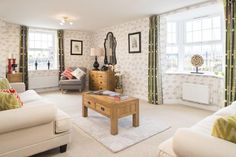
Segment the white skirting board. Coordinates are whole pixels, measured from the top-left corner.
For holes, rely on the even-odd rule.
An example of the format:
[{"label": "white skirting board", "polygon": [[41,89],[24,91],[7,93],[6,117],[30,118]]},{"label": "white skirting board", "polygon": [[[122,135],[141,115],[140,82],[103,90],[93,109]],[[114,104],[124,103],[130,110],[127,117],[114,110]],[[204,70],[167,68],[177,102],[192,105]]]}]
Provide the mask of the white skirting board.
[{"label": "white skirting board", "polygon": [[59,80],[58,76],[44,76],[42,77],[32,77],[34,78],[29,77],[29,89],[38,89],[45,88],[58,87],[58,84]]},{"label": "white skirting board", "polygon": [[182,90],[182,99],[185,100],[193,102],[202,103],[200,104],[205,104],[209,105],[210,104],[209,99],[210,98],[209,95],[209,86],[205,85],[189,83],[183,83]]}]

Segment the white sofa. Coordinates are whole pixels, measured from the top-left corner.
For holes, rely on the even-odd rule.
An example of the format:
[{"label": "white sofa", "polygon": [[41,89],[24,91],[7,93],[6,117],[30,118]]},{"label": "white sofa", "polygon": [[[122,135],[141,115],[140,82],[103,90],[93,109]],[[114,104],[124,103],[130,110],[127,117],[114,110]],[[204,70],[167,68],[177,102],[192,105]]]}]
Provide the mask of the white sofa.
[{"label": "white sofa", "polygon": [[30,156],[53,148],[60,147],[60,152],[65,152],[67,148],[67,144],[70,142],[71,128],[71,120],[69,116],[57,108],[53,103],[46,100],[39,96],[36,92],[32,90],[24,91],[25,87],[23,83],[16,83],[10,85],[18,91],[23,93],[18,94],[23,102],[23,107],[17,109],[2,111],[0,113],[0,157],[21,157]]},{"label": "white sofa", "polygon": [[236,144],[227,141],[211,136],[211,131],[215,120],[220,117],[228,115],[235,115],[236,113],[236,103],[235,101],[232,105],[222,109],[213,114],[214,115],[209,116],[196,124],[190,128],[188,128],[178,129],[173,138],[167,140],[159,145],[158,154],[159,157],[236,157]]}]

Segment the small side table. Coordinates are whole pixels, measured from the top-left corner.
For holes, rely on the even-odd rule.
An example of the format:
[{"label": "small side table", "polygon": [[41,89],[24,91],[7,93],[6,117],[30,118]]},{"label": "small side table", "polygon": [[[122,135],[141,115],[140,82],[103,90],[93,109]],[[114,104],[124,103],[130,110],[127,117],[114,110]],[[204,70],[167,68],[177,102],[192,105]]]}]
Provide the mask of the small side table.
[{"label": "small side table", "polygon": [[23,80],[23,78],[22,73],[16,73],[14,74],[7,74],[7,78],[10,83],[18,82],[22,82]]}]

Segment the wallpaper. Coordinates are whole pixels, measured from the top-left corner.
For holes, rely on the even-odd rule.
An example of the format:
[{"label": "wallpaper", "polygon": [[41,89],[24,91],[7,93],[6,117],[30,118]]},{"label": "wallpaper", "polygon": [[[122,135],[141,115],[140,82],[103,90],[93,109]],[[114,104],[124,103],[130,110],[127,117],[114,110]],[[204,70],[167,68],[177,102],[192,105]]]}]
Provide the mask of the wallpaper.
[{"label": "wallpaper", "polygon": [[0,19],[0,56],[1,54],[0,61],[0,77],[4,77],[6,76],[7,68],[7,61],[9,54],[14,54],[17,60],[17,64],[19,64],[19,47],[20,33],[20,29],[19,25],[18,25],[7,23],[4,21]]},{"label": "wallpaper", "polygon": [[182,87],[183,83],[192,83],[197,84],[206,85],[209,87],[210,103],[212,105],[223,107],[224,97],[224,79],[220,77],[214,76],[201,75],[187,74],[174,74],[168,73],[170,74],[166,74],[163,78],[163,88],[164,102],[167,102],[173,100],[178,100],[182,99]]},{"label": "wallpaper", "polygon": [[[95,32],[93,38],[94,43],[94,47],[103,47],[104,40],[108,32],[113,32],[114,35],[117,41],[116,55],[117,59],[117,64],[120,68],[120,69],[123,74],[123,83],[124,93],[137,97],[144,100],[147,100],[148,90],[148,49],[149,27],[149,17],[141,19],[122,24],[110,27],[105,28]],[[141,53],[129,54],[128,49],[128,33],[141,32]],[[103,65],[103,57],[100,57],[99,60],[100,65]]]},{"label": "wallpaper", "polygon": [[[92,33],[90,32],[75,31],[65,30],[64,35],[64,40],[65,58],[65,65],[66,67],[71,66],[82,66],[90,69],[92,66],[94,58],[90,56],[90,50],[92,46]],[[82,40],[83,42],[83,55],[71,55],[70,52],[70,41],[73,40]]]}]

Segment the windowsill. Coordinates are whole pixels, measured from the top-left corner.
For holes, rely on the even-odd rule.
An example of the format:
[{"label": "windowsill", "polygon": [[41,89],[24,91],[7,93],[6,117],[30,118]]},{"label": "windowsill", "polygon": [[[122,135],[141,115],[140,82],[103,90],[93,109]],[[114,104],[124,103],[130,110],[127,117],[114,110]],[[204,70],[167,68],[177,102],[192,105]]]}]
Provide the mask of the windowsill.
[{"label": "windowsill", "polygon": [[[172,71],[168,71],[166,72],[165,73],[165,74],[176,75],[186,75],[199,76],[214,77],[215,78],[224,79],[224,76],[220,76],[215,74],[211,72],[203,72],[203,74],[193,73],[192,73],[189,71],[175,71],[177,72]],[[200,72],[202,72],[201,70]]]},{"label": "windowsill", "polygon": [[60,69],[48,69],[50,70],[44,69],[46,70],[27,70],[30,72],[37,72],[50,71],[58,71]]}]

